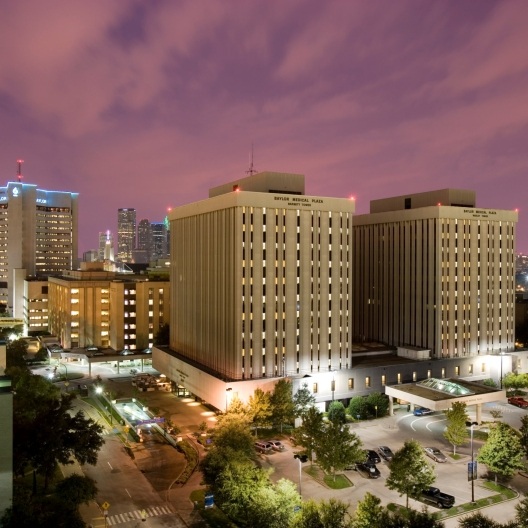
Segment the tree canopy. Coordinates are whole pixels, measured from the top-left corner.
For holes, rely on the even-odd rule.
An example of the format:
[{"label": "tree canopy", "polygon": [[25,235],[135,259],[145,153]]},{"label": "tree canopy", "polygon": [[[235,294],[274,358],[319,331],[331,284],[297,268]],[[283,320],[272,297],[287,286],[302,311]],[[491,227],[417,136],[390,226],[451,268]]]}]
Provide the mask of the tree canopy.
[{"label": "tree canopy", "polygon": [[400,450],[396,451],[389,467],[390,473],[387,479],[386,484],[388,488],[396,491],[402,495],[406,495],[406,506],[408,509],[408,501],[409,497],[417,498],[422,490],[430,486],[435,480],[434,470],[426,460],[421,447],[416,440],[408,440]]},{"label": "tree canopy", "polygon": [[297,391],[293,396],[294,410],[294,417],[302,417],[315,403],[315,398],[309,389],[307,384],[305,382]]},{"label": "tree canopy", "polygon": [[496,422],[490,430],[488,437],[485,443],[478,452],[477,459],[480,462],[486,464],[489,470],[495,474],[495,481],[498,475],[507,478],[512,477],[516,472],[525,468],[523,461],[524,450],[521,445],[519,435],[508,425],[501,422]]},{"label": "tree canopy", "polygon": [[61,394],[59,389],[42,377],[27,372],[17,380],[13,402],[13,430],[17,448],[14,452],[14,474],[23,475],[28,467],[45,477],[45,488],[58,463],[71,464],[74,457],[80,464],[96,464],[99,450],[103,444],[102,427],[91,419],[85,417],[83,411],[73,412],[74,394]]},{"label": "tree canopy", "polygon": [[279,425],[281,433],[282,432],[284,423],[289,423],[293,422],[295,415],[295,405],[293,400],[292,387],[292,382],[282,377],[275,385],[274,389],[270,396],[271,420],[274,425]]},{"label": "tree canopy", "polygon": [[454,402],[451,408],[444,411],[444,413],[447,419],[447,425],[443,435],[453,446],[453,453],[456,453],[456,447],[462,445],[467,441],[468,435],[467,425],[466,424],[469,420],[466,410],[466,404],[461,402]]}]

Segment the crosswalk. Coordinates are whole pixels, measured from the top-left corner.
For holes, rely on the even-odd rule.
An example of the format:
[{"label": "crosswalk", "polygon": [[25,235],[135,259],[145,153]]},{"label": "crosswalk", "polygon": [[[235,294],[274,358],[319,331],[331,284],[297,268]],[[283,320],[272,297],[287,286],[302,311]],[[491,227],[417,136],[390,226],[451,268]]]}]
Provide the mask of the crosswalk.
[{"label": "crosswalk", "polygon": [[107,522],[108,526],[114,526],[126,522],[147,519],[145,518],[174,514],[176,510],[170,505],[161,505],[159,506],[152,506],[144,509],[140,509],[120,514],[108,515]]}]

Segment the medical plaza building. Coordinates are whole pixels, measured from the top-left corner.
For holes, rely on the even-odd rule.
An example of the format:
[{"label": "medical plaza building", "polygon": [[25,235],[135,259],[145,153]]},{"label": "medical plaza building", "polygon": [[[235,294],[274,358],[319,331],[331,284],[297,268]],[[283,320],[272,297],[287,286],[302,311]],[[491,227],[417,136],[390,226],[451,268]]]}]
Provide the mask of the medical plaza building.
[{"label": "medical plaza building", "polygon": [[[352,250],[352,220],[354,201],[349,199],[306,196],[304,192],[304,175],[264,172],[212,189],[208,199],[174,209],[170,214],[171,244],[171,324],[170,353],[165,353],[161,362],[154,354],[154,365],[173,379],[184,377],[187,389],[220,407],[226,382],[248,380],[257,382],[238,388],[249,395],[254,387],[279,376],[299,376],[345,368],[351,364]],[[204,373],[210,374],[205,384]]]},{"label": "medical plaza building", "polygon": [[488,378],[499,379],[513,368],[528,372],[528,358],[514,352],[515,248],[516,212],[477,208],[474,191],[448,189],[372,201],[370,214],[354,216],[354,200],[304,195],[303,175],[263,172],[210,190],[208,199],[174,209],[171,214],[171,346],[154,350],[153,365],[178,384],[222,410],[235,393],[245,401],[257,387],[270,391],[279,377],[292,379],[294,390],[306,383],[322,409],[334,399],[344,401],[392,386],[434,378],[457,378],[476,381]]}]

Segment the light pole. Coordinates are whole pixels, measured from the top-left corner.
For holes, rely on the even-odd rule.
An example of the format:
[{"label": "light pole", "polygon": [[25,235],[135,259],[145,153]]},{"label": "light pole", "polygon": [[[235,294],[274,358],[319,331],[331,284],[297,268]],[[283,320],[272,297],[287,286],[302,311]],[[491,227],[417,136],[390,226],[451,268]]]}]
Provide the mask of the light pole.
[{"label": "light pole", "polygon": [[228,403],[228,392],[232,391],[232,389],[233,388],[229,387],[225,389],[226,394],[225,395],[225,400],[226,398],[225,405],[225,413],[227,413]]},{"label": "light pole", "polygon": [[466,422],[466,426],[470,426],[470,434],[471,456],[471,461],[468,468],[468,477],[471,481],[471,503],[473,504],[475,503],[474,494],[474,482],[477,473],[476,468],[476,463],[474,460],[473,435],[473,429],[475,425],[478,425],[478,422]]},{"label": "light pole", "polygon": [[302,463],[307,461],[308,458],[306,454],[294,454],[294,458],[298,460],[299,466],[299,495],[302,496]]}]

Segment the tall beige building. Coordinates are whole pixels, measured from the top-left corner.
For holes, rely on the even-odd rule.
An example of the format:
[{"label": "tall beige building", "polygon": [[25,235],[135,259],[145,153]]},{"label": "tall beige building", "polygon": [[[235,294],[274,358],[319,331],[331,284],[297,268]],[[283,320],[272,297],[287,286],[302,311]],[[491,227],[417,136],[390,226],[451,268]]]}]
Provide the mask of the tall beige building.
[{"label": "tall beige building", "polygon": [[[351,363],[352,267],[352,219],[355,203],[348,199],[305,196],[304,191],[304,175],[264,172],[210,190],[208,199],[177,208],[170,213],[171,228],[171,329],[170,348],[185,360],[225,380],[259,379],[269,377],[301,375],[347,368]],[[195,393],[200,394],[199,388],[192,387]]]},{"label": "tall beige building", "polygon": [[432,357],[447,358],[471,356],[514,350],[515,304],[515,232],[518,216],[516,211],[476,208],[474,191],[452,189],[435,191],[371,201],[370,214],[354,217],[354,304],[353,333],[355,342],[374,340],[395,346],[415,346],[431,350]]},{"label": "tall beige building", "polygon": [[163,324],[168,322],[170,309],[169,280],[149,280],[149,276],[123,276],[114,272],[104,271],[102,263],[83,263],[81,270],[65,271],[61,277],[50,277],[48,283],[48,311],[49,331],[59,337],[61,344],[66,348],[83,347],[93,345],[105,348],[137,350],[152,347],[155,335]]}]

